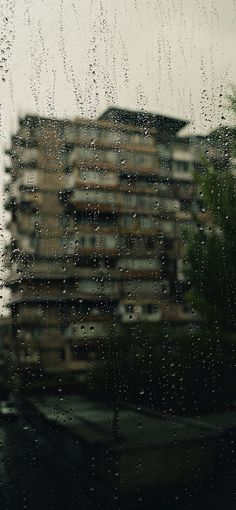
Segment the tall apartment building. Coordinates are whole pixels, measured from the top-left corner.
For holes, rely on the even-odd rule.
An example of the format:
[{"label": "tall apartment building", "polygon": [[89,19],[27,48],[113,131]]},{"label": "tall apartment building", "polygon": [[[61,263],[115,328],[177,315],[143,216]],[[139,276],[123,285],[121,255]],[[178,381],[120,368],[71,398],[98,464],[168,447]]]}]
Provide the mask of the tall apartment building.
[{"label": "tall apartment building", "polygon": [[11,158],[11,166],[6,169],[11,178],[5,189],[7,196],[6,207],[11,213],[9,224],[12,240],[8,248],[9,272],[8,281],[11,291],[11,309],[13,324],[13,340],[18,361],[24,365],[36,364],[46,370],[74,370],[83,369],[102,352],[107,341],[112,341],[114,324],[136,322],[160,322],[183,323],[196,320],[184,300],[185,285],[182,268],[183,250],[181,230],[191,224],[190,208],[200,204],[191,172],[200,165],[189,142],[178,137],[178,132],[186,125],[185,121],[163,116],[111,108],[96,120],[83,120],[67,121],[28,116],[20,120],[19,130],[12,138],[12,144],[8,153]]}]

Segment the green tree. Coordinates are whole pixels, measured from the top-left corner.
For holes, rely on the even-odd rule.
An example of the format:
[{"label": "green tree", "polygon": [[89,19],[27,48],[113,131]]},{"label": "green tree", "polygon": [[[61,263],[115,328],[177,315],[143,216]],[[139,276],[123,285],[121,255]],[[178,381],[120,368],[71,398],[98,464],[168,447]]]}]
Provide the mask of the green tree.
[{"label": "green tree", "polygon": [[[207,162],[204,173],[194,175],[205,206],[205,214],[199,220],[199,215],[194,216],[195,229],[188,235],[187,246],[187,259],[186,274],[191,286],[189,296],[195,308],[207,322],[210,327],[217,327],[224,330],[236,330],[236,183],[235,178],[229,169],[219,169]],[[235,111],[236,94],[230,95],[231,107]]]}]

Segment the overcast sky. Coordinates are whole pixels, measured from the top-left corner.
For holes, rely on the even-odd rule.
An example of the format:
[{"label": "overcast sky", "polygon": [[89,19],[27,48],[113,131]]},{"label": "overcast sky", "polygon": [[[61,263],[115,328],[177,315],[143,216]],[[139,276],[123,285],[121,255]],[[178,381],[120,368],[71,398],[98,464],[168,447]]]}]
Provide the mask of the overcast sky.
[{"label": "overcast sky", "polygon": [[[154,112],[186,118],[191,121],[191,131],[204,132],[222,123],[233,122],[232,116],[226,111],[222,120],[223,105],[231,83],[236,83],[235,35],[236,31],[236,0],[40,0],[1,0],[0,11],[0,23],[1,27],[0,82],[1,92],[0,117],[2,146],[7,143],[9,135],[16,127],[18,116],[29,112],[62,117],[95,116],[111,105],[136,109],[141,108]],[[1,183],[3,172],[3,164],[1,158]]]},{"label": "overcast sky", "polygon": [[[2,73],[6,81],[1,83],[2,113],[2,124],[5,131],[15,124],[16,115],[31,111],[46,115],[73,116],[77,115],[92,116],[99,114],[110,104],[132,108],[144,108],[151,111],[186,117],[193,122],[195,128],[202,131],[221,122],[220,93],[227,94],[230,82],[236,83],[235,35],[236,31],[236,0],[118,0],[15,0],[1,0],[2,50],[9,47],[2,56],[6,59]],[[2,39],[6,35],[8,43]]]}]

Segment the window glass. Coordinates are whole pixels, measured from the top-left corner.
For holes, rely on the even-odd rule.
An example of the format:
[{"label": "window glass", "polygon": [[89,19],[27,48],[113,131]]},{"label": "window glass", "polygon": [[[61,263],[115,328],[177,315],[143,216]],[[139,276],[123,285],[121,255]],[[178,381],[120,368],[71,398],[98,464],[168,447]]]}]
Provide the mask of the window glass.
[{"label": "window glass", "polygon": [[1,134],[0,169],[0,510],[207,510],[235,510],[236,492],[236,117],[235,0],[157,0],[83,0],[77,1],[1,0],[0,5],[0,127]]}]

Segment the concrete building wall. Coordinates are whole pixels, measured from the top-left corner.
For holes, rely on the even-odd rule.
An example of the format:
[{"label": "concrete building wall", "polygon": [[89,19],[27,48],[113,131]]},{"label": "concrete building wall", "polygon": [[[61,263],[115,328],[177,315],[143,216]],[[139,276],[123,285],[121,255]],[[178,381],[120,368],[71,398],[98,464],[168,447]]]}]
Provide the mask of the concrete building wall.
[{"label": "concrete building wall", "polygon": [[[14,316],[15,332],[22,343],[22,363],[26,363],[28,347],[35,351],[35,363],[41,360],[43,368],[71,370],[85,368],[90,355],[94,355],[98,338],[111,336],[111,322],[128,322],[191,321],[193,317],[183,304],[176,302],[175,287],[177,282],[181,282],[183,295],[184,289],[183,273],[180,262],[182,253],[181,234],[182,227],[191,225],[190,205],[198,201],[192,175],[197,159],[188,143],[177,139],[176,132],[186,123],[172,119],[165,119],[160,130],[158,116],[147,125],[136,121],[134,113],[125,112],[114,122],[109,112],[96,121],[59,121],[32,116],[22,119],[17,133],[12,139],[10,154],[12,159],[11,180],[6,206],[11,213],[10,230],[13,239],[9,251],[12,256],[10,285],[12,293],[12,312]],[[86,351],[84,344],[84,335],[89,343]]]}]

